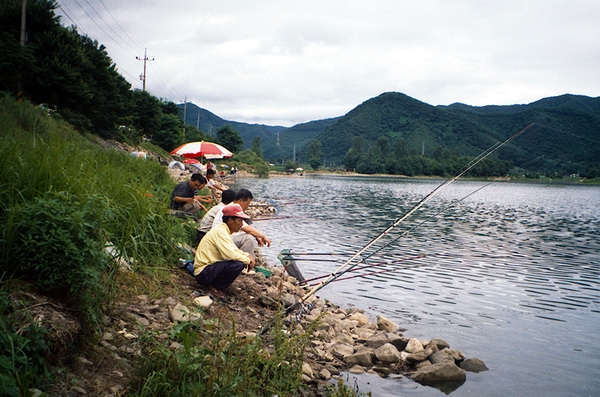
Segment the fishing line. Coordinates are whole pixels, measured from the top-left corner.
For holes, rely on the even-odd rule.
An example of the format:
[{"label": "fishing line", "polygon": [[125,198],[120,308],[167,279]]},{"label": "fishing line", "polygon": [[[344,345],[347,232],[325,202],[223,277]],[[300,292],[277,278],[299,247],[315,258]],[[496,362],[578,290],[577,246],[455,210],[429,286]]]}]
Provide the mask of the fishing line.
[{"label": "fishing line", "polygon": [[[365,260],[369,258],[373,255],[385,248],[390,246],[395,242],[409,234],[427,222],[446,212],[459,203],[500,179],[496,178],[471,192],[465,196],[459,199],[454,200],[447,206],[424,220],[411,228],[405,231],[400,235],[393,240],[386,244],[382,246],[370,254],[364,257],[362,261],[366,263]],[[515,168],[524,168],[545,156],[541,155]],[[504,178],[510,174],[505,174]]]},{"label": "fishing line", "polygon": [[[461,198],[453,201],[448,205],[429,217],[404,232],[388,243],[380,247],[368,255],[365,256],[356,264],[365,263],[366,266],[355,268],[350,268],[340,272],[340,276],[348,272],[363,270],[370,267],[375,267],[394,264],[383,262],[367,264],[366,260],[373,256],[378,252],[394,244],[395,242],[404,237],[431,220],[448,211],[459,203],[483,189],[499,180],[499,177],[478,188]],[[317,285],[315,284],[310,284],[310,282],[322,279],[333,274],[331,273],[308,279],[303,281],[311,286]],[[539,156],[515,168],[524,168],[545,156]],[[331,260],[323,259],[308,258],[304,260],[317,261],[327,261],[331,262]],[[412,258],[403,259],[399,262],[416,259],[420,257],[410,257]],[[348,277],[343,278],[338,278],[334,281],[339,281],[348,279]],[[331,255],[334,253],[320,253],[317,255]],[[312,253],[299,253],[296,255],[307,255]],[[291,255],[297,254],[289,251],[290,256]],[[422,254],[421,258],[426,254]],[[391,271],[397,269],[389,269]],[[298,260],[298,258],[294,258],[293,259]],[[507,177],[509,174],[505,174]]]},{"label": "fishing line", "polygon": [[[405,220],[426,203],[442,191],[453,182],[462,176],[476,165],[532,127],[536,123],[531,123],[501,143],[496,143],[479,155],[466,166],[461,172],[445,181],[437,187],[403,215],[382,232],[363,247],[324,280],[315,286],[296,302],[285,310],[285,315],[287,315],[295,310],[299,307],[309,298],[322,288],[340,276],[343,269],[347,267],[351,268],[357,266],[360,262],[352,264],[353,262],[379,240],[386,235],[399,224]],[[261,330],[261,334],[265,332],[271,327],[269,323]]]},{"label": "fishing line", "polygon": [[[390,266],[397,266],[397,263],[414,260],[424,258],[427,254],[422,254],[411,257],[397,260],[396,259],[396,263],[384,262],[373,263],[360,267],[355,267],[344,272],[339,275],[344,274],[348,272],[352,272],[359,271],[375,267]],[[331,275],[332,274],[327,274],[304,280],[306,283],[310,283],[310,282],[322,279]],[[395,269],[389,269],[392,270],[397,270]]]}]

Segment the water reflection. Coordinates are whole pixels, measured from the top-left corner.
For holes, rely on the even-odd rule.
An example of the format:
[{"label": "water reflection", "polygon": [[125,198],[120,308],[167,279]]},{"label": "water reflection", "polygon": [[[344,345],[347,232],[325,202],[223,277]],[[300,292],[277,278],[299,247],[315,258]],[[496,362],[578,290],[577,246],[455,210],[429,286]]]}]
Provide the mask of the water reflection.
[{"label": "water reflection", "polygon": [[[594,373],[600,373],[600,357],[595,351],[600,342],[600,188],[591,186],[550,187],[541,185],[500,183],[491,185],[466,198],[483,183],[458,181],[374,246],[375,255],[366,259],[366,264],[383,263],[393,271],[333,283],[318,293],[343,305],[354,305],[391,318],[405,328],[410,336],[444,338],[470,356],[483,359],[492,370],[483,374],[469,375],[466,383],[451,394],[498,395],[588,395],[600,389],[600,381]],[[440,182],[383,178],[306,177],[239,180],[242,186],[251,189],[257,198],[270,200],[279,208],[275,219],[255,223],[274,240],[273,247],[262,250],[272,263],[277,263],[277,254],[284,248],[300,252],[331,252],[343,254],[331,261],[303,261],[298,264],[307,279],[329,273],[380,233],[437,186]],[[406,387],[404,395],[437,395],[438,391],[412,385]],[[378,395],[387,395],[389,384],[374,382]],[[449,210],[430,218],[453,203]]]}]

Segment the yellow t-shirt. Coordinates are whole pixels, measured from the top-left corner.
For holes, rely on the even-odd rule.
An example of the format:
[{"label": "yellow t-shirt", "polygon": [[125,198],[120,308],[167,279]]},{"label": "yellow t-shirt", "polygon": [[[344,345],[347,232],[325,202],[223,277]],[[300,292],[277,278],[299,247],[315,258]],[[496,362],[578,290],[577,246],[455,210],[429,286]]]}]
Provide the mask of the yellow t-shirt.
[{"label": "yellow t-shirt", "polygon": [[194,276],[200,274],[205,267],[214,263],[227,260],[232,260],[239,261],[247,265],[251,262],[248,254],[236,247],[232,239],[230,231],[226,223],[221,224],[212,228],[202,239],[196,251],[194,262]]}]

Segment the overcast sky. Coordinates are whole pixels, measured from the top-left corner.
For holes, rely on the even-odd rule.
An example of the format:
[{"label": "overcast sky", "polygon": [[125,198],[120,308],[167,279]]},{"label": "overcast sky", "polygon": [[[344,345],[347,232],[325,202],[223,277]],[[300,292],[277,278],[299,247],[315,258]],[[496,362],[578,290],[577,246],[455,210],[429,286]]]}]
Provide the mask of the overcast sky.
[{"label": "overcast sky", "polygon": [[123,76],[136,88],[142,88],[143,59],[146,47],[147,55],[146,89],[154,95],[177,103],[192,102],[228,120],[273,125],[291,126],[302,122],[344,115],[361,103],[384,92],[397,91],[432,105],[460,102],[474,106],[520,104],[567,93],[600,97],[600,0],[518,0],[514,1],[444,0],[319,1],[183,0],[57,0],[62,24],[77,26],[79,31],[104,45]]}]

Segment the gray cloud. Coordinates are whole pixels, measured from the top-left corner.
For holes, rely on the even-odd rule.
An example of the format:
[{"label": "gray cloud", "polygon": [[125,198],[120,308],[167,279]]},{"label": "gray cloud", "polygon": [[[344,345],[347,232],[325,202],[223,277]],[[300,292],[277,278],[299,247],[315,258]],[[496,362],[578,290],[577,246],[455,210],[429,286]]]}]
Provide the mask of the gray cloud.
[{"label": "gray cloud", "polygon": [[135,59],[148,47],[148,53],[147,88],[154,95],[179,103],[186,99],[227,119],[289,126],[300,122],[342,115],[367,99],[387,91],[398,91],[433,105],[461,102],[473,105],[526,103],[548,96],[570,93],[597,96],[600,89],[600,23],[600,3],[594,0],[549,0],[542,2],[531,0],[492,2],[426,0],[416,1],[275,1],[252,2],[237,0],[221,2],[186,0],[176,2],[103,0],[97,3],[65,0],[60,3],[70,19],[63,15],[63,24],[76,24],[81,31],[107,46],[109,54],[135,89],[141,87],[142,62]]}]

